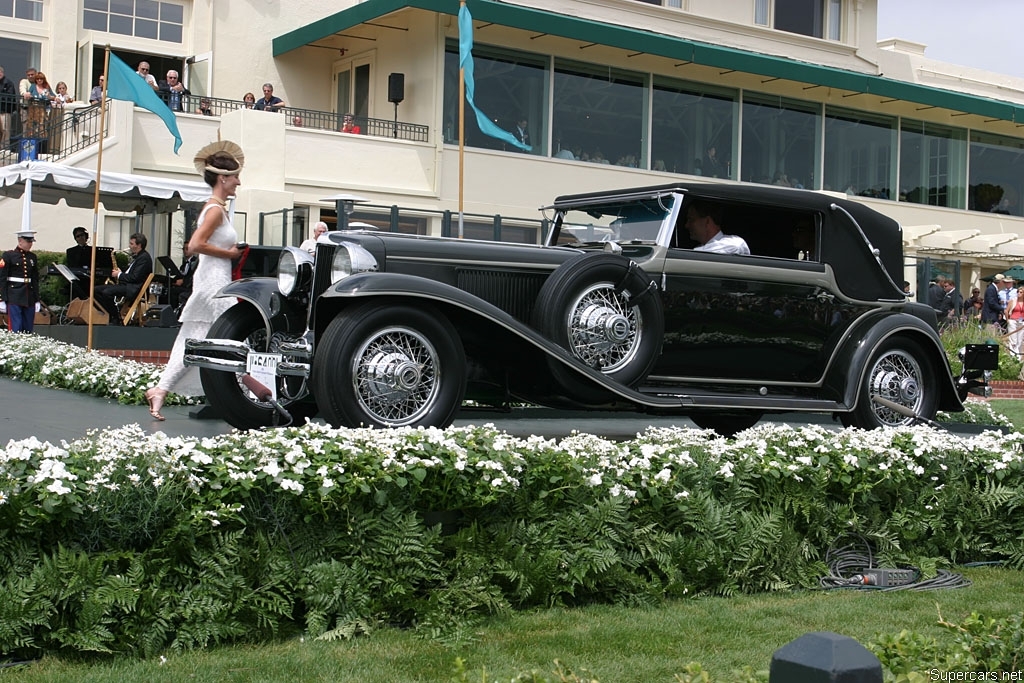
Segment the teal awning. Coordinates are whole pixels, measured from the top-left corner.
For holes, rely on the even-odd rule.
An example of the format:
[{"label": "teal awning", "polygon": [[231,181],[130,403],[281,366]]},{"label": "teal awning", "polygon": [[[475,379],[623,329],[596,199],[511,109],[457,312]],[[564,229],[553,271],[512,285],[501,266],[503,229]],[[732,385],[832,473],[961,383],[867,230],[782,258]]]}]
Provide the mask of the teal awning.
[{"label": "teal awning", "polygon": [[[759,53],[730,48],[577,17],[487,0],[470,0],[468,4],[475,20],[590,43],[728,70],[878,96],[982,116],[986,118],[1024,123],[1024,105],[901,81]],[[358,4],[272,39],[274,57],[402,9],[418,9],[457,16],[459,0],[366,0]]]}]

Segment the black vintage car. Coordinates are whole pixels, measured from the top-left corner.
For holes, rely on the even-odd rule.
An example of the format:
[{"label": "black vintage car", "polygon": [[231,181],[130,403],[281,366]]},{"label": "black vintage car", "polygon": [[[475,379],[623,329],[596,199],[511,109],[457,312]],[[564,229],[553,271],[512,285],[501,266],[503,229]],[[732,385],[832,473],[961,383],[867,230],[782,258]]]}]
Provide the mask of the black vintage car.
[{"label": "black vintage car", "polygon": [[[281,252],[277,278],[253,278],[232,283],[220,295],[241,300],[212,327],[209,339],[187,342],[186,364],[200,367],[206,398],[234,427],[249,428],[274,424],[279,411],[298,417],[320,414],[333,425],[448,425],[464,401],[501,406],[520,401],[547,406],[687,415],[699,425],[731,433],[756,423],[765,412],[835,412],[845,425],[869,428],[932,419],[937,410],[959,411],[969,388],[983,390],[984,380],[953,377],[939,340],[934,310],[906,300],[902,290],[902,230],[896,222],[860,204],[814,192],[782,188],[683,183],[559,197],[545,212],[553,225],[541,246],[405,235],[365,230],[332,231],[320,237],[314,256],[292,247]],[[746,240],[749,256],[698,251],[685,225],[688,207],[697,200],[716,209],[723,231]]]}]

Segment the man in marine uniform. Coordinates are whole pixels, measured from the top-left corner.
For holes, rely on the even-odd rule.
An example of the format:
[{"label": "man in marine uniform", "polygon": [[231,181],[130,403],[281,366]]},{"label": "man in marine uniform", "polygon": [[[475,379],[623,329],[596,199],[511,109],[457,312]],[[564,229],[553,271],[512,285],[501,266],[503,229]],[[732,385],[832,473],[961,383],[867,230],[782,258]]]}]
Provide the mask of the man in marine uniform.
[{"label": "man in marine uniform", "polygon": [[7,314],[9,330],[13,332],[33,332],[35,313],[40,310],[38,262],[37,256],[31,252],[35,238],[35,231],[17,231],[18,245],[15,249],[4,252],[0,260],[0,311]]}]

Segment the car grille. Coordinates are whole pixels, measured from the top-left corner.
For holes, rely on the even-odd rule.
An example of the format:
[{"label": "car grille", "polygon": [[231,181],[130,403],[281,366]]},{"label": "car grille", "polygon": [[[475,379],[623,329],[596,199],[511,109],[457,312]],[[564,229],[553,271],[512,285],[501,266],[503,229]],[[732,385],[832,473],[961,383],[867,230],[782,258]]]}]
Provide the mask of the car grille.
[{"label": "car grille", "polygon": [[311,300],[318,298],[331,284],[331,268],[333,260],[334,250],[334,246],[327,244],[317,244],[316,251],[312,289],[311,296]]},{"label": "car grille", "polygon": [[456,285],[462,290],[472,294],[504,310],[522,322],[528,324],[537,295],[548,275],[547,273],[536,273],[474,269],[459,269]]}]

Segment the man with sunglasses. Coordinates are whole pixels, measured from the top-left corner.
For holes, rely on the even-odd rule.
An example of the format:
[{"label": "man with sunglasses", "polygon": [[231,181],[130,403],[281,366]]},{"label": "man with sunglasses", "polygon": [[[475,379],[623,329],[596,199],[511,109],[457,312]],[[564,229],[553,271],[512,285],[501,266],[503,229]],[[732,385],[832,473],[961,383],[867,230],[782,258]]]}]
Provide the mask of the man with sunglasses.
[{"label": "man with sunglasses", "polygon": [[14,250],[4,252],[0,260],[0,313],[7,313],[8,329],[13,332],[22,332],[31,333],[34,328],[35,313],[40,310],[38,260],[32,249],[35,238],[35,231],[17,231],[18,245]]}]

